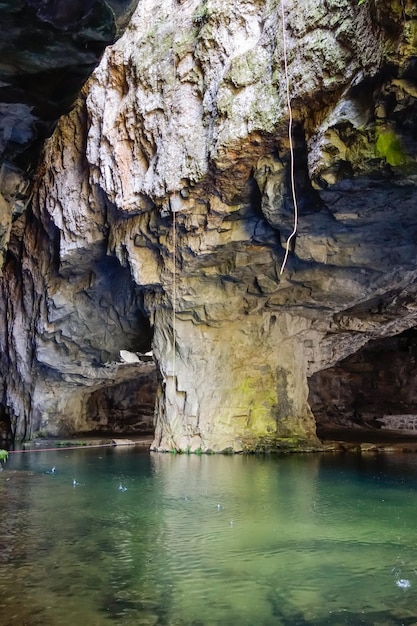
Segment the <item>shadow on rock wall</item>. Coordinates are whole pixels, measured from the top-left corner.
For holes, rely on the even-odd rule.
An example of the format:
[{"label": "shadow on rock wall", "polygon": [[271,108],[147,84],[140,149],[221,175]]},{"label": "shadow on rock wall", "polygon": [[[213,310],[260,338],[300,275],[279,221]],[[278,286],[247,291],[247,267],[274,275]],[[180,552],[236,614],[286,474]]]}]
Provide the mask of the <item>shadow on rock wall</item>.
[{"label": "shadow on rock wall", "polygon": [[402,423],[400,435],[405,438],[416,435],[415,424],[417,412],[417,393],[415,383],[417,376],[417,330],[413,328],[398,335],[370,342],[356,353],[343,360],[333,367],[319,372],[309,378],[309,399],[317,424],[318,435],[323,438],[343,438],[346,434],[345,429],[353,429],[353,437],[364,440],[390,438],[386,430],[398,429],[398,422]]}]

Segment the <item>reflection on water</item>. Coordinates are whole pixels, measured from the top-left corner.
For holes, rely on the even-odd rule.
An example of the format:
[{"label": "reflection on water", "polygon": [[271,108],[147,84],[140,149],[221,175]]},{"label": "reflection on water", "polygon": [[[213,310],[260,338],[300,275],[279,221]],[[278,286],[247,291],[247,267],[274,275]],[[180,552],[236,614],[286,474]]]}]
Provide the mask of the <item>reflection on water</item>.
[{"label": "reflection on water", "polygon": [[417,588],[417,457],[299,455],[279,458],[268,457],[152,455],[139,450],[97,449],[11,455],[7,471],[0,473],[0,625],[35,626],[167,625],[200,626],[235,625],[314,626],[416,624]]}]

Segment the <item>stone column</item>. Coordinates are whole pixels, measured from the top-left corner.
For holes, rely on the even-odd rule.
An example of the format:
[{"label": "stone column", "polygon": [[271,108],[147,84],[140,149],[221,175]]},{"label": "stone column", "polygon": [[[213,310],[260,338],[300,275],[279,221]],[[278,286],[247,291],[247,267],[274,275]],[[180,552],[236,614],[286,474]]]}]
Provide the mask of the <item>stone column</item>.
[{"label": "stone column", "polygon": [[307,321],[284,314],[279,318],[275,315],[264,313],[216,325],[198,324],[190,320],[175,319],[175,355],[173,347],[172,314],[165,309],[157,312],[155,320],[154,353],[159,367],[160,379],[156,410],[156,429],[153,449],[163,451],[246,451],[279,448],[296,448],[308,442],[317,444],[314,419],[307,402],[308,391],[302,341],[294,335],[306,329]]}]

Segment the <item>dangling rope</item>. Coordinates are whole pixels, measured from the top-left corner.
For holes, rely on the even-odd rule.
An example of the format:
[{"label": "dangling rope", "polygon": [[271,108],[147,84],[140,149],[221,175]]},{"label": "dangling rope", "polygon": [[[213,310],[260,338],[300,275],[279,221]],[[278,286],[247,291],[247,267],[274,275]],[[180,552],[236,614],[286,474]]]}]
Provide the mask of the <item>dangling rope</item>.
[{"label": "dangling rope", "polygon": [[[173,343],[172,371],[173,391],[174,396],[173,399],[174,404],[173,411],[173,417],[175,422],[177,415],[176,386],[176,310],[177,306],[176,302],[177,280],[177,238],[176,215],[176,209],[175,202],[171,202],[172,218],[172,231],[173,253],[173,274],[172,287],[173,291],[172,298],[172,321]],[[171,50],[173,56],[174,82],[174,92],[173,96],[175,97],[176,81],[176,75],[175,54],[172,48]],[[173,198],[175,198],[175,190],[173,193]]]},{"label": "dangling rope", "polygon": [[176,249],[177,245],[176,240],[176,214],[175,207],[172,207],[173,214],[172,223],[173,256],[173,288],[172,305],[173,315],[172,319],[173,337],[173,375],[174,383],[175,385],[176,367]]},{"label": "dangling rope", "polygon": [[294,210],[294,220],[293,229],[286,242],[286,248],[284,257],[280,271],[280,275],[283,273],[286,265],[290,249],[290,245],[291,241],[297,232],[298,224],[298,209],[295,186],[294,161],[294,151],[292,135],[293,118],[292,113],[288,72],[287,57],[286,30],[286,25],[284,7],[284,0],[281,0],[282,28],[283,33],[282,37],[283,45],[284,67],[285,72],[286,92],[287,104],[289,113],[288,134],[290,149],[290,171],[291,187]]}]

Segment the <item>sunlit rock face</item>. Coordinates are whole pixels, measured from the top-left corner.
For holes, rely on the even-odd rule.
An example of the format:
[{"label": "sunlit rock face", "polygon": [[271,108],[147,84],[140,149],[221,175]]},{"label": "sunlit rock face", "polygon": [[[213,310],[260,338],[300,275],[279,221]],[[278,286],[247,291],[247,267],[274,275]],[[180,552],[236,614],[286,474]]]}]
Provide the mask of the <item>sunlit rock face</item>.
[{"label": "sunlit rock face", "polygon": [[[152,346],[158,374],[154,448],[160,450],[247,450],[317,444],[315,419],[309,401],[308,379],[354,353],[371,340],[396,335],[416,325],[416,186],[417,88],[416,9],[412,2],[304,2],[293,6],[237,1],[186,1],[180,4],[143,2],[138,7],[123,37],[107,51],[73,111],[63,119],[45,148],[43,164],[38,172],[31,210],[15,221],[3,281],[5,308],[2,367],[5,406],[13,415],[18,432],[24,416],[30,432],[65,425],[76,430],[98,415],[92,393],[103,408],[109,404],[104,373],[122,349],[138,353]],[[117,364],[114,385],[127,384],[129,367],[137,381],[148,363]],[[293,228],[292,169],[298,209],[298,228],[283,272],[284,244]],[[287,89],[292,111],[293,160],[290,151]],[[114,268],[115,282],[107,284],[107,267]]]}]

